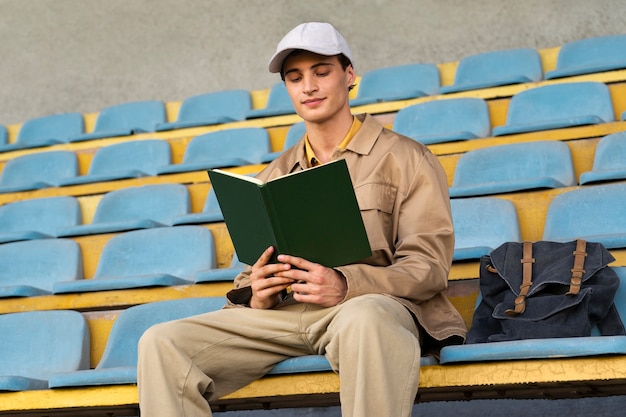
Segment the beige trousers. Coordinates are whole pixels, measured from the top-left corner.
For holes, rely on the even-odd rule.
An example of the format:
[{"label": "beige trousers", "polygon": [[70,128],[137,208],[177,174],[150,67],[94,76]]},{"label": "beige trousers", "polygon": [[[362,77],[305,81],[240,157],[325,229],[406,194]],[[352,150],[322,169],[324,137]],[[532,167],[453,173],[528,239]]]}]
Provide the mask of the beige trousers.
[{"label": "beige trousers", "polygon": [[262,377],[277,363],[289,357],[316,354],[325,354],[333,369],[340,374],[340,395],[342,415],[346,417],[410,417],[417,390],[419,377],[420,351],[417,326],[408,310],[394,299],[383,295],[364,295],[350,300],[338,306],[326,308],[308,304],[296,303],[271,310],[260,310],[245,308],[226,309],[154,326],[145,333],[139,343],[138,379],[141,417],[212,417],[209,402],[234,391]]}]

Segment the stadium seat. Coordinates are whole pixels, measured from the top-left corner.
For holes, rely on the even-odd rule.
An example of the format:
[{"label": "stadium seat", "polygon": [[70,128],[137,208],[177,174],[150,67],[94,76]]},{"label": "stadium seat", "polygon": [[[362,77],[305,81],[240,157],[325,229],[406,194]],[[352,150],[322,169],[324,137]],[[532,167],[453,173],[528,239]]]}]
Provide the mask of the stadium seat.
[{"label": "stadium seat", "polygon": [[50,151],[48,152],[41,152],[19,156],[7,161],[0,175],[0,193],[5,193],[34,190],[39,189],[58,186],[62,179],[73,177],[77,175],[78,171],[78,161],[75,153],[71,151]]},{"label": "stadium seat", "polygon": [[83,278],[82,254],[79,245],[71,239],[43,239],[8,243],[0,245],[0,298],[13,297],[27,297],[47,294],[51,294],[54,282],[79,280]]},{"label": "stadium seat", "polygon": [[62,113],[31,119],[23,123],[18,132],[15,143],[2,146],[0,146],[0,151],[5,151],[19,149],[48,146],[61,143],[67,143],[71,138],[84,133],[84,128],[83,115],[79,113]]},{"label": "stadium seat", "polygon": [[[333,371],[326,357],[322,355],[304,355],[306,356],[294,357],[282,361],[275,365],[268,375],[279,375],[303,373],[316,372],[322,372]],[[425,356],[420,358],[420,366],[436,365],[438,362],[436,358],[431,356]]]},{"label": "stadium seat", "polygon": [[511,241],[521,241],[521,235],[517,213],[514,205],[510,201],[493,197],[478,197],[474,198],[451,199],[451,207],[455,233],[455,245],[453,257],[453,261],[463,261],[471,259],[477,260],[482,256],[488,254],[503,243]]},{"label": "stadium seat", "polygon": [[202,298],[190,298],[153,302],[127,308],[121,312],[112,326],[103,355],[95,369],[79,370],[73,372],[57,373],[50,376],[49,381],[50,388],[129,384],[137,383],[137,363],[138,359],[137,348],[139,340],[145,331],[152,326],[159,323],[187,317],[221,309],[225,303],[225,297],[204,297]]},{"label": "stadium seat", "polygon": [[150,132],[154,132],[158,124],[166,122],[166,115],[165,106],[162,101],[152,100],[142,101],[124,103],[108,107],[100,111],[97,117],[93,133],[92,132],[70,138],[70,142],[76,142],[100,138],[123,136],[139,133]]},{"label": "stadium seat", "polygon": [[[596,327],[590,337],[575,337],[536,339],[529,339],[481,343],[451,346],[444,347],[441,351],[440,364],[452,364],[462,362],[477,362],[511,360],[583,357],[616,354],[621,355],[626,354],[626,336],[599,336],[599,332]],[[626,323],[626,267],[613,267],[620,278],[620,284],[614,299],[615,304],[622,321]]]},{"label": "stadium seat", "polygon": [[475,139],[490,136],[491,124],[487,103],[481,98],[452,98],[451,99],[428,101],[405,107],[398,111],[393,122],[393,128],[396,132],[410,137],[426,145],[444,142]]},{"label": "stadium seat", "polygon": [[176,122],[164,123],[158,124],[156,130],[160,131],[218,124],[244,120],[247,114],[251,109],[251,101],[250,92],[246,90],[236,89],[208,93],[194,96],[187,98],[183,101],[179,110],[178,116]]},{"label": "stadium seat", "polygon": [[540,86],[522,91],[513,95],[510,101],[505,125],[493,127],[493,135],[498,136],[511,134],[604,123],[614,121],[614,112],[610,93],[608,88],[605,84],[598,82],[573,82]]},{"label": "stadium seat", "polygon": [[122,233],[113,237],[107,242],[102,250],[94,277],[78,281],[54,283],[53,292],[57,294],[64,293],[98,291],[147,287],[152,286],[168,286],[190,284],[196,271],[216,268],[215,245],[211,232],[202,226],[178,226],[136,230]]},{"label": "stadium seat", "polygon": [[544,78],[540,56],[537,50],[529,48],[519,48],[486,52],[468,56],[460,60],[455,73],[454,85],[440,87],[440,93],[448,93],[515,84],[540,81]]},{"label": "stadium seat", "polygon": [[556,188],[576,185],[576,180],[570,150],[566,143],[559,141],[541,141],[539,142],[514,143],[471,150],[461,155],[457,163],[452,185],[450,189],[450,197],[464,197],[503,193],[542,188]]},{"label": "stadium seat", "polygon": [[74,185],[108,181],[157,175],[157,168],[171,163],[171,152],[169,143],[165,140],[153,139],[123,142],[106,146],[98,149],[92,158],[87,175],[78,176],[60,181],[60,185]]},{"label": "stadium seat", "polygon": [[361,78],[356,98],[350,100],[350,106],[358,106],[378,102],[402,100],[437,94],[440,86],[439,70],[435,64],[407,64],[375,69],[365,72]]},{"label": "stadium seat", "polygon": [[68,310],[57,310],[55,311],[36,311],[12,313],[0,315],[0,385],[0,391],[13,391],[42,390],[48,388],[48,378],[54,373],[71,372],[90,368],[90,335],[86,320],[79,312]]},{"label": "stadium seat", "polygon": [[270,162],[275,159],[286,150],[293,146],[303,137],[306,132],[306,128],[304,122],[297,122],[292,125],[289,129],[286,136],[283,148],[281,151],[275,152],[271,152],[261,157],[261,162],[264,163]]},{"label": "stadium seat", "polygon": [[266,106],[263,108],[250,110],[246,115],[247,120],[248,119],[283,115],[288,114],[295,114],[295,110],[286,89],[284,82],[275,83],[271,88],[267,99]]},{"label": "stadium seat", "polygon": [[602,243],[607,249],[626,248],[626,200],[626,183],[621,183],[601,185],[591,185],[579,188],[556,196],[549,205],[544,228],[543,239],[553,241],[570,241],[577,238]]},{"label": "stadium seat", "polygon": [[269,136],[265,129],[258,127],[247,127],[221,130],[211,132],[194,137],[187,145],[182,163],[169,165],[157,169],[158,174],[166,174],[193,171],[208,170],[206,169],[258,164],[263,156],[271,151]]},{"label": "stadium seat", "polygon": [[174,217],[189,213],[190,207],[190,200],[187,186],[180,184],[150,184],[142,186],[129,187],[111,191],[103,195],[96,209],[92,222],[88,224],[81,224],[58,230],[57,236],[62,237],[88,235],[118,232],[141,229],[170,226]]},{"label": "stadium seat", "polygon": [[5,125],[0,125],[0,151],[4,151],[4,147],[8,145],[8,133]]},{"label": "stadium seat", "polygon": [[558,56],[555,70],[549,71],[545,74],[546,79],[551,79],[576,75],[601,72],[619,69],[626,68],[626,34],[607,36],[593,37],[566,43],[560,48]]},{"label": "stadium seat", "polygon": [[233,281],[236,276],[245,269],[246,265],[240,262],[235,252],[234,254],[229,267],[225,268],[216,268],[203,271],[197,271],[194,276],[194,283],[213,282]]},{"label": "stadium seat", "polygon": [[196,213],[190,213],[174,217],[172,221],[172,225],[196,224],[220,222],[224,220],[214,189],[212,187],[208,192],[202,212]]},{"label": "stadium seat", "polygon": [[596,182],[622,179],[626,179],[626,131],[606,135],[598,143],[596,147],[595,152],[592,170],[581,173],[579,182],[581,185]]},{"label": "stadium seat", "polygon": [[5,243],[17,241],[50,238],[57,237],[58,230],[67,227],[78,225],[81,221],[81,209],[77,199],[70,196],[61,196],[57,197],[35,198],[17,201],[0,206],[0,243]]}]

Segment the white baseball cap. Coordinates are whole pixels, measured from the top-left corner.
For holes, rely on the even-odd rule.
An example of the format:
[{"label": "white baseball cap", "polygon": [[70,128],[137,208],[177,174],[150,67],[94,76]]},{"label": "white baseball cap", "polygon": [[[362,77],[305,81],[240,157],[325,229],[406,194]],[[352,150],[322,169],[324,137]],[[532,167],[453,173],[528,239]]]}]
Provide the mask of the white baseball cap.
[{"label": "white baseball cap", "polygon": [[269,71],[273,73],[277,73],[281,71],[283,62],[288,55],[295,50],[303,50],[326,56],[331,56],[343,54],[352,62],[352,54],[345,39],[331,24],[322,22],[311,22],[300,24],[289,32],[285,36],[279,43],[275,52],[269,62]]}]

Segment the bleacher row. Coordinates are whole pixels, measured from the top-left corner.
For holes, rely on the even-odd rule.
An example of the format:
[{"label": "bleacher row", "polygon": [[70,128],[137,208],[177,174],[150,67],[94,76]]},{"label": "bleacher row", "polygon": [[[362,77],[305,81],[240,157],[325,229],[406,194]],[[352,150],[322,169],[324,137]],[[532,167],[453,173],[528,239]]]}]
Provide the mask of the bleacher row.
[{"label": "bleacher row", "polygon": [[[0,129],[0,250],[0,405],[0,415],[137,415],[136,342],[143,331],[153,323],[220,308],[235,274],[241,269],[206,174],[206,168],[220,167],[254,175],[303,134],[281,82],[265,90],[208,93],[171,104],[155,101],[119,104],[96,114],[75,113],[42,117]],[[497,51],[467,57],[457,63],[401,65],[364,73],[352,95],[353,112],[370,112],[385,125],[427,144],[440,160],[448,175],[457,240],[448,295],[470,325],[478,290],[478,258],[505,241],[587,239],[604,243],[617,260],[611,265],[626,280],[626,35],[587,39],[550,49]],[[486,346],[475,359],[458,359],[444,350],[441,360],[423,357],[418,401],[508,397],[551,398],[626,394],[626,343],[623,338],[594,336],[583,340],[535,341],[511,345],[506,352]],[[330,405],[338,402],[339,380],[322,357],[308,357],[281,362],[268,376],[216,402],[216,410]],[[616,299],[625,321],[626,291],[623,285]],[[236,100],[240,99],[237,113],[218,114]]]}]

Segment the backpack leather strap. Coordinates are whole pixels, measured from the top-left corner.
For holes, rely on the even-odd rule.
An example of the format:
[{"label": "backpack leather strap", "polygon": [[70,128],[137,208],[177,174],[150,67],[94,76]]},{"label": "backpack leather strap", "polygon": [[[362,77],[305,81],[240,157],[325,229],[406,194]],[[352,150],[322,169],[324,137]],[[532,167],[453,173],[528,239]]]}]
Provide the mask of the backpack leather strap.
[{"label": "backpack leather strap", "polygon": [[519,295],[516,297],[514,309],[508,309],[504,312],[510,316],[522,314],[525,310],[526,304],[526,300],[529,290],[532,285],[532,264],[536,261],[532,256],[532,242],[524,241],[523,244],[523,257],[520,262],[524,265],[522,271],[523,277]]},{"label": "backpack leather strap", "polygon": [[566,294],[569,295],[576,295],[579,293],[582,283],[583,274],[585,273],[584,264],[587,256],[586,249],[586,241],[582,239],[577,239],[577,245],[575,251],[573,252],[574,258],[574,264],[571,270],[572,273],[569,290]]}]

